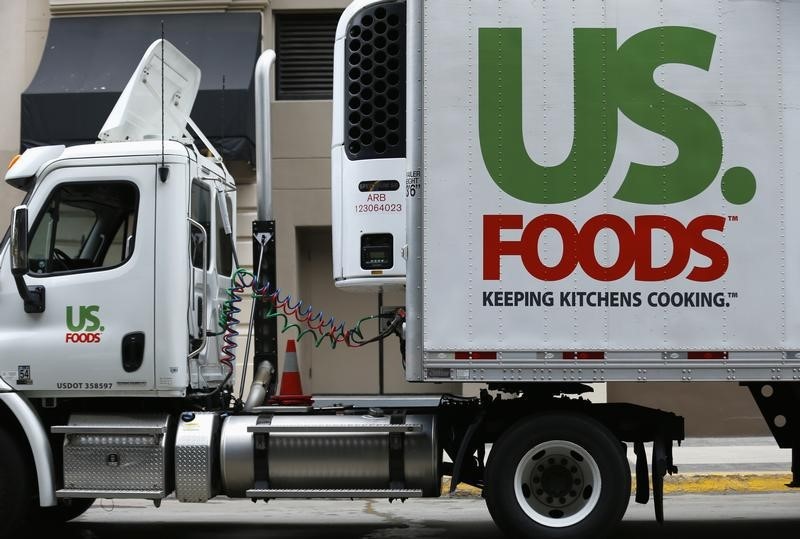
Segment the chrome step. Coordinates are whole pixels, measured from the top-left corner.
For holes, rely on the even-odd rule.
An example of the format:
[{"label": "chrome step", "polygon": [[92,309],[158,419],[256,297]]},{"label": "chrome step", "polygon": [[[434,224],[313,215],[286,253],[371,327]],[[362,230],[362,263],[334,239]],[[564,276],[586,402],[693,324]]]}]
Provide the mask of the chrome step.
[{"label": "chrome step", "polygon": [[55,426],[51,427],[51,433],[56,434],[102,434],[125,435],[157,435],[164,434],[168,431],[166,425],[152,426],[126,426],[104,425],[68,425],[64,426]]},{"label": "chrome step", "polygon": [[418,424],[328,424],[324,425],[259,425],[249,426],[246,430],[250,433],[317,433],[321,432],[346,433],[392,433],[396,432],[409,433],[422,431],[422,425]]},{"label": "chrome step", "polygon": [[419,498],[423,495],[421,489],[249,489],[246,493],[246,497],[259,499],[292,498],[299,498],[303,499],[312,498],[388,498],[392,499],[415,498]]},{"label": "chrome step", "polygon": [[167,493],[163,490],[133,491],[135,490],[100,490],[78,489],[63,489],[56,491],[57,498],[90,498],[113,499],[162,499],[166,497]]}]

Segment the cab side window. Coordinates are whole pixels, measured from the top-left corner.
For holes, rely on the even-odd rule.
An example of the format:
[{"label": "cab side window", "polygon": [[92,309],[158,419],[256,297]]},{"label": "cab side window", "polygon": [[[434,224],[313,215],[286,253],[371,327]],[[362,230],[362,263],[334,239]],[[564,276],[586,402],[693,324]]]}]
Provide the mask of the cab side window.
[{"label": "cab side window", "polygon": [[191,218],[202,226],[206,234],[206,267],[203,268],[203,254],[201,246],[203,241],[202,233],[192,226],[190,240],[191,242],[190,249],[192,264],[195,268],[206,269],[208,269],[210,264],[211,224],[211,191],[196,181],[192,183],[191,192],[191,203],[190,214]]},{"label": "cab side window", "polygon": [[[216,260],[218,274],[225,276],[231,276],[233,269],[233,247],[229,238],[225,233],[223,218],[218,204],[217,206],[217,221],[216,223],[217,233],[216,243],[217,247]],[[232,206],[231,199],[226,196],[225,199],[227,210],[227,214],[229,219],[233,218]]]},{"label": "cab side window", "polygon": [[57,186],[52,192],[45,207],[37,217],[30,235],[29,254],[30,272],[35,275],[70,273],[103,269],[119,266],[131,258],[135,241],[136,219],[138,207],[138,190],[133,183],[117,181],[113,182],[67,183]]}]

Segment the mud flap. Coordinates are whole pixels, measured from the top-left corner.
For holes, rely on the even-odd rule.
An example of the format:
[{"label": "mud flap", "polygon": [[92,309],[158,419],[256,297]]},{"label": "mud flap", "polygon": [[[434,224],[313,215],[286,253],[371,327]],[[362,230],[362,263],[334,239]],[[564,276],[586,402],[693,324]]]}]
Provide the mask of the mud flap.
[{"label": "mud flap", "polygon": [[636,456],[636,492],[635,501],[640,504],[647,504],[650,497],[650,488],[648,463],[643,441],[636,441],[634,444],[634,452]]},{"label": "mud flap", "polygon": [[[465,459],[472,455],[470,449],[474,450],[472,443],[473,437],[482,424],[486,416],[486,410],[482,409],[476,416],[474,420],[470,425],[467,430],[460,446],[454,463],[449,492],[450,496],[455,492],[458,485],[461,481],[463,468],[465,463]],[[478,458],[475,465],[482,477],[485,458],[485,447],[482,443],[478,445]]]},{"label": "mud flap", "polygon": [[[652,469],[653,499],[656,519],[659,524],[664,524],[664,519],[663,500],[664,478],[667,473],[671,475],[678,471],[673,463],[672,446],[672,440],[669,436],[660,435],[655,437],[653,444]],[[637,463],[637,474],[638,472],[638,461]]]}]

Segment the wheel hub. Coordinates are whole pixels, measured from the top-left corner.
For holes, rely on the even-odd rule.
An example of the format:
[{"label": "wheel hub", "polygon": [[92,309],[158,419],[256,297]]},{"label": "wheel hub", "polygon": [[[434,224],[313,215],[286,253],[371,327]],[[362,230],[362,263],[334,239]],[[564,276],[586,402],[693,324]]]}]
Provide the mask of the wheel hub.
[{"label": "wheel hub", "polygon": [[545,458],[540,458],[538,463],[534,466],[530,481],[533,495],[544,505],[548,507],[562,507],[575,502],[582,488],[583,476],[578,465],[570,455],[552,455]]},{"label": "wheel hub", "polygon": [[600,476],[597,464],[588,452],[580,446],[568,441],[555,440],[539,444],[525,454],[518,464],[515,485],[518,501],[525,512],[534,520],[540,523],[555,527],[568,526],[582,519],[592,511],[598,500],[600,489]]},{"label": "wheel hub", "polygon": [[[550,496],[557,497],[564,497],[569,493],[572,487],[573,479],[573,473],[563,464],[566,464],[566,459],[562,459],[563,463],[545,469],[541,476],[541,484],[544,492]],[[578,471],[574,465],[572,469]]]}]

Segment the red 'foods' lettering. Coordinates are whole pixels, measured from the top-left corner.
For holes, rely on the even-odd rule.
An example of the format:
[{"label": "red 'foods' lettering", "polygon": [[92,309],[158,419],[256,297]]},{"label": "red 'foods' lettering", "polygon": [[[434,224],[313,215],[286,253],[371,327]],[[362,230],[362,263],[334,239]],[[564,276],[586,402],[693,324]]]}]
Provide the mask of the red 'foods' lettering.
[{"label": "red 'foods' lettering", "polygon": [[[694,281],[703,282],[714,281],[724,275],[728,267],[728,254],[722,246],[704,235],[706,231],[723,231],[726,221],[723,216],[705,215],[695,218],[686,226],[675,218],[657,215],[643,215],[635,217],[633,227],[621,217],[610,214],[597,215],[586,222],[580,230],[566,217],[555,214],[544,214],[533,219],[524,227],[523,215],[483,215],[483,280],[500,280],[500,257],[519,257],[527,271],[535,278],[545,281],[559,281],[571,275],[579,265],[588,276],[599,281],[615,281],[625,276],[634,268],[636,281],[664,281],[680,275],[689,263],[692,251],[705,256],[709,261],[708,266],[694,265],[685,278]],[[544,265],[539,253],[539,238],[548,228],[557,231],[564,247],[561,258],[555,266]],[[595,241],[599,233],[607,229],[616,236],[620,246],[618,258],[609,266],[602,265],[595,254]],[[666,233],[672,241],[672,256],[664,265],[654,266],[652,254],[652,237],[656,229]],[[502,230],[523,230],[520,240],[500,240]]]},{"label": "red 'foods' lettering", "polygon": [[101,341],[101,337],[102,333],[78,333],[75,332],[71,333],[65,333],[65,343],[84,343],[88,344],[93,343],[98,343]]}]

